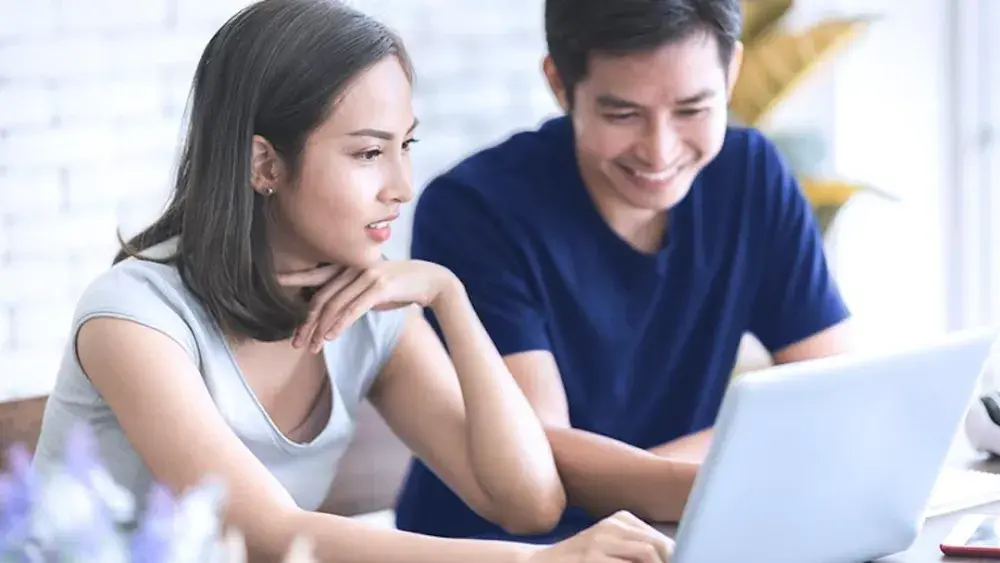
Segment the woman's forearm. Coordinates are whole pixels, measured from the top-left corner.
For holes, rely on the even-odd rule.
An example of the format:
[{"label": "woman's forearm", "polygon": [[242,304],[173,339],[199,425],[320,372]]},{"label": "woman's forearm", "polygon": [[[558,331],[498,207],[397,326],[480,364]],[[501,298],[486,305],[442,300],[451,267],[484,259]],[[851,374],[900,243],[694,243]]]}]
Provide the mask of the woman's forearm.
[{"label": "woman's forearm", "polygon": [[457,281],[431,305],[442,332],[459,380],[464,400],[468,433],[466,437],[470,460],[478,483],[492,504],[498,521],[529,522],[530,528],[550,528],[556,524],[565,507],[565,495],[549,444],[539,420],[510,373],[475,312],[462,285]]},{"label": "woman's forearm", "polygon": [[[519,544],[489,541],[449,539],[424,536],[392,529],[380,529],[347,518],[314,512],[297,511],[282,520],[280,526],[271,527],[270,540],[266,546],[259,543],[267,536],[247,534],[251,563],[279,562],[290,545],[292,538],[299,535],[306,537],[313,546],[316,560],[333,563],[464,563],[470,561],[486,563],[523,563],[535,548]],[[275,541],[275,537],[281,537],[283,541]]]}]

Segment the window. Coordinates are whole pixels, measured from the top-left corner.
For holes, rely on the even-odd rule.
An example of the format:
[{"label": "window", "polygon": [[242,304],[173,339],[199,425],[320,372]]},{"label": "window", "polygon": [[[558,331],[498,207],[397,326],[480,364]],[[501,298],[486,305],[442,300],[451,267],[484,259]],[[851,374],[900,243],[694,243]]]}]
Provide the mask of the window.
[{"label": "window", "polygon": [[954,167],[951,181],[945,199],[949,327],[959,329],[1000,322],[1000,38],[993,28],[1000,19],[1000,4],[994,0],[959,0],[954,3],[951,25],[952,64],[949,73],[956,86],[950,110],[953,123],[951,151]]},{"label": "window", "polygon": [[1000,3],[995,0],[979,0],[980,8],[983,12],[979,22],[979,35],[984,44],[982,50],[984,58],[980,67],[984,75],[980,96],[983,119],[980,127],[979,136],[982,176],[980,180],[981,189],[989,195],[992,205],[986,222],[991,228],[988,260],[991,265],[990,288],[990,323],[1000,322],[1000,35],[995,30],[1000,21]]}]

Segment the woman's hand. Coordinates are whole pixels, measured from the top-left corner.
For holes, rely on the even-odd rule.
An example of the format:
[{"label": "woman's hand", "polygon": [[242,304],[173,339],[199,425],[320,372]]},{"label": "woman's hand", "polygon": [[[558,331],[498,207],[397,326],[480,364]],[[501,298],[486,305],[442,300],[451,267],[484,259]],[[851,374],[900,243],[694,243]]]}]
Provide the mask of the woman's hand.
[{"label": "woman's hand", "polygon": [[457,287],[459,281],[447,268],[428,262],[415,260],[381,262],[365,270],[333,265],[278,276],[279,283],[287,287],[321,287],[310,300],[310,309],[306,320],[293,336],[292,343],[294,347],[309,346],[315,354],[321,350],[324,341],[332,339],[370,310],[386,310],[417,304],[428,308],[449,287]]},{"label": "woman's hand", "polygon": [[529,555],[525,563],[669,563],[674,545],[673,541],[630,513],[621,511],[605,519],[586,530],[568,539],[549,547],[535,551]]}]

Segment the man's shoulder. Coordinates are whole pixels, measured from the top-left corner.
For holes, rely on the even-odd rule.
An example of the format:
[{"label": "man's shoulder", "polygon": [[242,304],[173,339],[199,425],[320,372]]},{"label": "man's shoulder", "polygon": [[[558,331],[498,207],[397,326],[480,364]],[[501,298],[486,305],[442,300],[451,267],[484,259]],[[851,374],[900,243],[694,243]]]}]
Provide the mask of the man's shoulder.
[{"label": "man's shoulder", "polygon": [[712,199],[738,200],[750,205],[766,205],[765,201],[783,197],[780,191],[792,173],[774,142],[756,128],[730,124],[727,128],[723,145],[719,153],[703,170],[700,175],[701,182],[711,187],[707,191]]},{"label": "man's shoulder", "polygon": [[705,169],[716,175],[722,174],[741,179],[744,183],[758,180],[761,175],[753,172],[763,172],[762,167],[774,165],[775,159],[780,158],[773,142],[760,130],[752,127],[736,125],[729,125],[726,130],[723,145],[719,153]]},{"label": "man's shoulder", "polygon": [[555,178],[559,177],[557,169],[572,165],[572,160],[565,157],[572,154],[572,134],[566,117],[549,119],[536,128],[515,131],[499,142],[473,153],[428,182],[421,195],[419,205],[426,207],[443,198],[475,198],[489,205],[509,209],[516,209],[534,203]]}]

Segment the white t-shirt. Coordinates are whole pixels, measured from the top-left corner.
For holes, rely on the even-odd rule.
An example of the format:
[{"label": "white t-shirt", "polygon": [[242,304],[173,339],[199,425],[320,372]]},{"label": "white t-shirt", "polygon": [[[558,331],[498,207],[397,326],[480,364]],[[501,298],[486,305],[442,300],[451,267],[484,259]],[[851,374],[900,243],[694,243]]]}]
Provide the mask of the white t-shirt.
[{"label": "white t-shirt", "polygon": [[[153,478],[127,439],[113,412],[93,387],[78,362],[75,346],[76,333],[84,322],[95,317],[113,317],[131,320],[159,331],[178,342],[197,365],[217,407],[235,434],[283,485],[301,509],[316,510],[327,497],[339,461],[352,439],[358,408],[394,348],[406,318],[405,309],[367,313],[335,340],[326,342],[323,352],[333,395],[331,416],[320,434],[309,443],[293,442],[277,429],[247,384],[220,329],[182,282],[175,266],[131,258],[116,264],[92,282],[80,298],[54,389],[48,400],[34,460],[35,467],[43,470],[51,464],[62,464],[65,434],[78,422],[89,424],[96,438],[102,462],[118,483],[133,493],[141,509]],[[176,243],[170,240],[147,251],[145,256],[162,256],[170,252]]]}]

